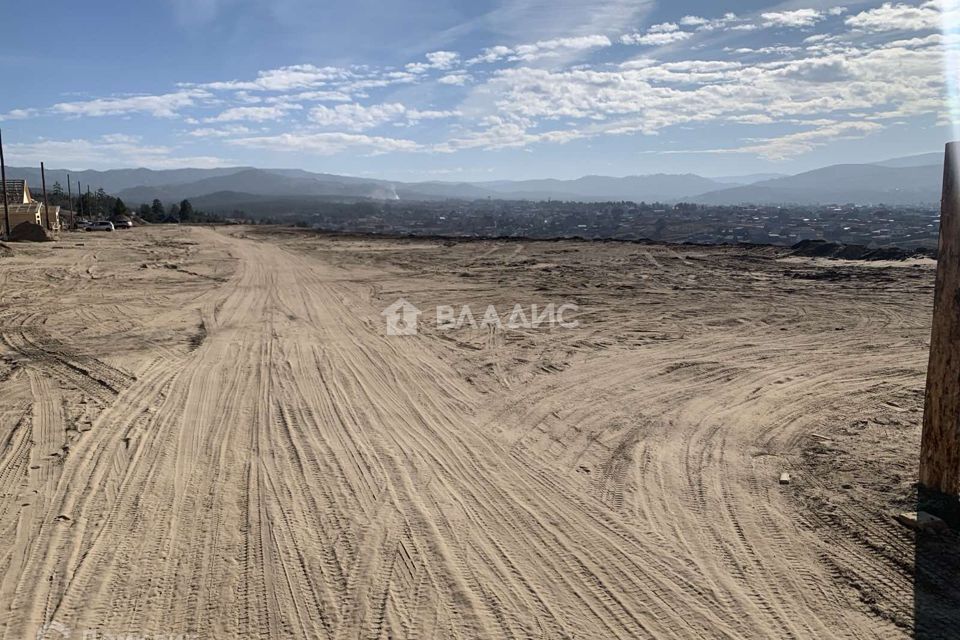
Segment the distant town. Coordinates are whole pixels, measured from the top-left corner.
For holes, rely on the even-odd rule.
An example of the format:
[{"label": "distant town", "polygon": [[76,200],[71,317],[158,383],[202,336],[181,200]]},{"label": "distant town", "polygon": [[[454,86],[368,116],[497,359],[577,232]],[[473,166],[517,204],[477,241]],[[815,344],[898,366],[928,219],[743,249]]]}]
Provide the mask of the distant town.
[{"label": "distant town", "polygon": [[[45,174],[32,167],[8,167],[7,176],[17,181],[10,193],[23,192],[27,183],[33,191],[32,199],[61,207],[64,227],[70,229],[108,218],[128,219],[133,224],[236,222],[293,224],[330,232],[425,236],[563,238],[646,240],[680,243],[747,243],[789,246],[808,240],[876,248],[892,247],[907,251],[936,249],[939,229],[938,203],[943,173],[943,152],[933,152],[871,164],[833,165],[790,176],[754,175],[728,178],[726,183],[692,174],[659,174],[621,177],[589,176],[569,180],[549,179],[471,183],[442,181],[409,183],[287,169],[240,167],[166,170],[134,169],[71,172],[61,169],[47,169]],[[35,204],[28,214],[36,217]]]},{"label": "distant town", "polygon": [[[268,217],[270,221],[292,223],[327,231],[409,235],[431,235],[465,237],[504,237],[613,239],[716,244],[740,242],[789,246],[804,240],[818,240],[871,247],[896,247],[904,249],[936,249],[939,226],[939,212],[933,208],[847,205],[813,206],[724,206],[619,202],[590,203],[546,201],[542,202],[481,200],[468,202],[369,203],[320,203],[312,215],[301,209],[285,214],[278,213]],[[248,218],[242,211],[234,212],[235,219]]]},{"label": "distant town", "polygon": [[[553,200],[453,199],[407,201],[327,196],[275,196],[255,198],[242,193],[234,202],[213,201],[201,196],[199,206],[188,199],[166,204],[159,199],[130,206],[101,188],[83,193],[71,200],[57,181],[46,196],[67,229],[79,228],[97,219],[130,220],[139,224],[190,223],[237,223],[288,224],[330,232],[421,236],[615,239],[707,244],[746,243],[786,246],[813,240],[872,248],[894,247],[907,251],[936,249],[939,229],[939,211],[929,205],[729,205],[617,201],[591,202]],[[14,195],[33,192],[30,199],[37,206],[44,194],[28,188],[21,179],[11,191]]]}]

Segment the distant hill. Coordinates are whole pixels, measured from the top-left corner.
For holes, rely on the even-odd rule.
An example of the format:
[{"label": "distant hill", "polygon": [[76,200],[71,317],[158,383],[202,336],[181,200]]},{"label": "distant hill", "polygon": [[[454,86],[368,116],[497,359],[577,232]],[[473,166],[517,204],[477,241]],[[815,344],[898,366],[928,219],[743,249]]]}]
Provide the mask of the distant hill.
[{"label": "distant hill", "polygon": [[403,200],[413,200],[424,199],[428,200],[439,199],[469,199],[502,198],[503,195],[473,183],[457,183],[434,181],[407,184],[401,183],[393,183],[398,197]]},{"label": "distant hill", "polygon": [[[942,153],[930,153],[867,164],[834,165],[796,175],[762,174],[708,178],[694,174],[661,174],[614,177],[592,175],[572,180],[551,179],[490,181],[477,183],[432,181],[409,183],[312,172],[296,169],[263,169],[248,167],[161,170],[127,169],[70,172],[73,184],[81,183],[84,189],[103,189],[122,198],[131,207],[157,199],[166,203],[201,198],[211,208],[229,207],[240,199],[262,209],[270,198],[284,198],[300,207],[311,198],[355,200],[398,200],[407,201],[456,199],[555,200],[588,201],[622,200],[664,202],[692,201],[707,204],[807,204],[840,203],[930,204],[938,202],[942,175]],[[40,187],[39,169],[7,167],[9,178],[25,178],[34,190]],[[66,188],[66,170],[47,170],[47,187],[58,181]]]},{"label": "distant hill", "polygon": [[[117,169],[101,171],[88,170],[78,171],[71,171],[60,169],[46,169],[46,177],[48,190],[56,182],[60,182],[65,191],[67,187],[67,173],[70,174],[73,189],[75,194],[79,182],[85,192],[89,185],[92,192],[102,188],[109,193],[117,194],[121,191],[137,187],[185,184],[212,177],[229,175],[249,169],[248,167],[232,167],[228,168],[204,169],[189,168],[169,170],[133,169]],[[41,177],[39,168],[27,167],[7,167],[8,178],[25,179],[33,190],[41,189]]]},{"label": "distant hill", "polygon": [[545,179],[541,180],[506,181],[476,183],[476,185],[494,192],[505,198],[518,199],[545,200],[549,199],[568,200],[603,201],[608,200],[661,201],[666,202],[680,199],[721,186],[719,182],[693,174],[654,174],[645,176],[609,177],[592,175],[573,180]]},{"label": "distant hill", "polygon": [[723,184],[736,185],[748,185],[763,181],[786,177],[787,174],[777,173],[758,173],[735,176],[731,176],[713,177],[712,180]]},{"label": "distant hill", "polygon": [[754,184],[704,193],[691,199],[695,202],[707,204],[821,204],[844,203],[905,205],[937,203],[941,194],[942,165],[895,167],[876,165],[845,164],[831,166],[791,176],[758,182]]},{"label": "distant hill", "polygon": [[220,192],[239,192],[260,196],[333,196],[398,199],[392,183],[383,181],[365,180],[334,175],[285,170],[275,171],[256,169],[244,169],[231,174],[216,176],[181,184],[171,184],[159,186],[142,186],[121,190],[117,195],[127,203],[138,203],[149,202],[156,198],[165,202],[191,199]]},{"label": "distant hill", "polygon": [[937,165],[942,166],[945,153],[941,151],[890,159],[872,164],[879,166],[894,168],[904,168],[924,166]]},{"label": "distant hill", "polygon": [[339,196],[268,196],[237,192],[224,191],[191,198],[191,203],[198,210],[229,217],[234,212],[240,211],[250,214],[264,216],[284,216],[307,215],[315,213],[319,202],[338,202],[345,203],[368,202],[372,204],[379,201],[370,199]]},{"label": "distant hill", "polygon": [[305,172],[296,170],[275,170],[245,169],[232,174],[217,176],[187,183],[157,186],[141,186],[120,191],[118,195],[129,203],[147,202],[155,198],[165,201],[172,201],[220,192],[239,192],[261,196],[337,196],[391,200],[476,199],[580,200],[587,201],[622,200],[670,201],[721,186],[718,182],[695,175],[658,175],[617,178],[598,176],[589,176],[574,180],[540,180],[461,183],[440,182],[402,183]]}]

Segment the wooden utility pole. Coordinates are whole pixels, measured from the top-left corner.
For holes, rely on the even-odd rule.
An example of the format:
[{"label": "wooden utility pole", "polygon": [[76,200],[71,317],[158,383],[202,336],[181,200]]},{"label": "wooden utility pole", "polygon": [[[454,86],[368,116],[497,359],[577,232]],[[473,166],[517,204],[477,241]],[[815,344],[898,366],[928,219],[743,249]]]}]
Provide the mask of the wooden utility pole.
[{"label": "wooden utility pole", "polygon": [[920,462],[920,485],[924,489],[951,497],[960,496],[960,175],[960,141],[946,144],[943,180],[933,319],[926,387]]},{"label": "wooden utility pole", "polygon": [[9,240],[10,232],[9,210],[7,198],[7,186],[5,172],[5,164],[3,156],[2,135],[2,130],[0,130],[0,181],[2,181],[2,191],[4,214],[4,236],[6,240]]},{"label": "wooden utility pole", "polygon": [[76,211],[74,208],[72,199],[71,178],[69,173],[67,173],[68,191],[68,207],[71,212],[71,223],[70,228],[75,228]]},{"label": "wooden utility pole", "polygon": [[43,203],[47,230],[51,230],[48,203],[48,199],[45,178],[45,170],[44,163],[41,161],[41,174],[43,198]]}]

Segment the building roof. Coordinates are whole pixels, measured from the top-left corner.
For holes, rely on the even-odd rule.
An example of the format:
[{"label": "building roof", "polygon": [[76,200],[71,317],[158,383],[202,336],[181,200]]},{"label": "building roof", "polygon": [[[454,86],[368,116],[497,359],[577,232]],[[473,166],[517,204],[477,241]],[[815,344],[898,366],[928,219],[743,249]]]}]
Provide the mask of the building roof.
[{"label": "building roof", "polygon": [[[12,202],[8,204],[8,210],[10,215],[30,215],[42,213],[42,203],[38,201],[34,201],[29,203]],[[0,217],[2,217],[2,207],[0,207]],[[51,209],[51,215],[53,212]]]}]

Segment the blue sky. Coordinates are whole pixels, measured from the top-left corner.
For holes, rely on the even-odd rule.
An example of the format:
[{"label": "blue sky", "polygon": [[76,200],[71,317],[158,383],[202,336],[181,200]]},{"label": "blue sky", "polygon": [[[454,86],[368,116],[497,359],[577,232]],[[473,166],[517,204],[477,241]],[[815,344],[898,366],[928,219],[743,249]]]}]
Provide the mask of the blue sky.
[{"label": "blue sky", "polygon": [[0,98],[0,118],[8,164],[71,168],[252,166],[285,167],[404,180],[468,180],[687,172],[718,176],[770,171],[792,173],[838,162],[866,162],[941,149],[960,117],[946,80],[954,77],[960,0],[903,2],[833,1],[666,2],[651,0],[482,0],[467,2],[405,0],[335,3],[301,0],[164,0],[124,3],[92,1],[81,4],[48,0],[6,8],[12,24],[0,42],[0,68],[7,80]]}]

